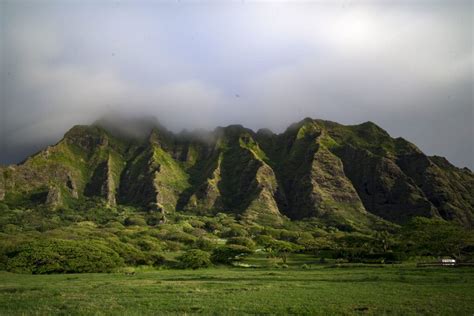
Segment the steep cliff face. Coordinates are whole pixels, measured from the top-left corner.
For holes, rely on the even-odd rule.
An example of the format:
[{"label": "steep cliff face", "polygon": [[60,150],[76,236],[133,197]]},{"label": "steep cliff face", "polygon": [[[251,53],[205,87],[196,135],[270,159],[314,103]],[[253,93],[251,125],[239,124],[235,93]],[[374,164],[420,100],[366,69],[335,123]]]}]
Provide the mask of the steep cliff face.
[{"label": "steep cliff face", "polygon": [[385,157],[376,156],[368,151],[361,149],[357,149],[349,145],[336,150],[344,163],[344,168],[348,176],[351,180],[364,204],[365,208],[370,212],[385,219],[396,222],[404,222],[414,216],[423,216],[430,217],[438,215],[437,211],[423,193],[416,185],[411,178],[404,174],[395,162]]},{"label": "steep cliff face", "polygon": [[99,163],[95,169],[90,180],[86,185],[84,192],[85,196],[97,196],[105,198],[108,206],[116,206],[117,179],[120,174],[123,167],[119,162],[114,161],[111,154],[109,154],[109,157],[105,160]]},{"label": "steep cliff face", "polygon": [[104,197],[114,206],[116,184],[126,157],[125,150],[127,146],[125,142],[114,138],[101,128],[94,126],[76,126],[70,130],[60,142],[30,157],[21,164],[7,167],[3,172],[5,187],[5,200],[14,203],[22,198],[23,202],[33,204],[38,203],[38,196],[43,195],[45,204],[48,196],[50,196],[49,201],[54,200],[55,207],[71,205],[73,200],[77,200],[87,196],[99,196]]},{"label": "steep cliff face", "polygon": [[213,132],[204,132],[173,134],[157,124],[145,138],[127,138],[115,129],[106,130],[98,125],[73,127],[57,145],[49,147],[20,164],[0,168],[0,199],[13,206],[30,206],[45,204],[52,208],[71,207],[88,198],[100,198],[111,208],[120,203],[163,212],[185,211],[211,215],[221,211],[239,215],[243,220],[268,223],[281,223],[287,218],[297,220],[312,217],[346,226],[363,227],[382,219],[402,224],[414,216],[440,217],[470,226],[474,224],[474,176],[470,170],[457,168],[442,157],[427,157],[414,145],[402,139],[394,139],[378,126],[370,122],[353,126],[345,126],[333,122],[309,119],[291,125],[283,134],[274,134],[268,130],[260,130],[256,133],[239,125],[218,128]]},{"label": "steep cliff face", "polygon": [[216,138],[208,162],[201,167],[202,174],[198,177],[190,191],[191,195],[187,201],[185,208],[189,210],[195,209],[212,213],[225,211],[234,213],[250,220],[281,222],[282,216],[279,211],[275,198],[278,193],[278,186],[275,175],[272,169],[265,161],[266,157],[254,139],[253,132],[240,126],[231,126],[216,130]]},{"label": "steep cliff face", "polygon": [[53,210],[63,205],[64,203],[63,197],[61,191],[61,189],[56,186],[52,185],[48,190],[46,198],[45,204]]},{"label": "steep cliff face", "polygon": [[472,172],[465,169],[459,169],[453,166],[443,158],[437,157],[428,157],[420,152],[406,153],[397,157],[397,162],[402,170],[413,179],[416,184],[424,193],[427,198],[434,206],[442,217],[449,220],[456,220],[466,225],[471,225],[474,223],[472,210],[474,209],[474,182]]},{"label": "steep cliff face", "polygon": [[275,135],[263,130],[258,133],[260,143],[271,159],[278,178],[283,185],[285,199],[280,202],[280,209],[291,218],[318,217],[342,214],[345,219],[353,217],[363,220],[365,211],[377,216],[396,223],[403,223],[415,216],[438,216],[470,226],[473,222],[474,176],[470,170],[456,168],[443,158],[426,156],[414,145],[402,139],[393,139],[382,129],[373,123],[369,122],[354,126],[346,126],[322,120],[306,119],[289,127],[283,134]]},{"label": "steep cliff face", "polygon": [[183,209],[188,210],[193,210],[202,214],[211,214],[213,210],[222,210],[223,208],[221,197],[221,193],[218,188],[218,184],[221,180],[221,170],[222,156],[218,155],[217,157],[213,157],[205,167],[203,172],[204,176],[198,178],[194,184],[194,189],[190,190],[183,195],[182,199]]},{"label": "steep cliff face", "polygon": [[306,120],[298,124],[294,125],[272,142],[277,148],[269,151],[273,153],[277,175],[283,185],[283,191],[281,195],[280,204],[284,211],[290,218],[299,219],[310,217],[321,217],[331,219],[337,218],[352,221],[366,221],[366,211],[350,180],[346,177],[341,160],[329,149],[333,142],[323,127],[311,120]]}]

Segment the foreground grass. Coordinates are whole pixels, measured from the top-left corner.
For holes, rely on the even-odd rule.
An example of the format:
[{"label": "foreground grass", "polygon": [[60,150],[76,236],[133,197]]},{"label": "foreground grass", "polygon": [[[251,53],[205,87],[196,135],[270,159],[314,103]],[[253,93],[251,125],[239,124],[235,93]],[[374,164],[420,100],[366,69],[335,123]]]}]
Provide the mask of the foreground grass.
[{"label": "foreground grass", "polygon": [[474,268],[418,268],[403,266],[333,268],[320,266],[309,270],[293,269],[259,269],[217,268],[193,271],[187,270],[168,270],[140,272],[132,276],[121,274],[32,275],[22,275],[0,272],[0,315],[33,314],[137,314],[191,314],[195,313],[216,314],[319,314],[323,315],[346,314],[419,314],[472,315],[474,311]]}]

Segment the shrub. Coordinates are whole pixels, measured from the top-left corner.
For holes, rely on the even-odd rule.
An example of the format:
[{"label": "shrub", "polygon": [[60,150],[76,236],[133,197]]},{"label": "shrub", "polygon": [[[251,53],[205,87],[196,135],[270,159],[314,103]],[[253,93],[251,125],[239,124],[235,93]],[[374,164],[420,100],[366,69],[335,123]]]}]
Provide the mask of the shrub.
[{"label": "shrub", "polygon": [[124,222],[124,225],[129,226],[146,226],[147,224],[145,220],[142,216],[137,215],[134,215],[127,217]]},{"label": "shrub", "polygon": [[126,264],[133,265],[142,265],[147,264],[147,260],[145,254],[140,250],[131,245],[131,244],[112,239],[108,239],[107,242],[110,248],[114,250],[123,259]]},{"label": "shrub", "polygon": [[272,237],[268,235],[260,235],[256,237],[256,240],[258,244],[265,247],[275,241],[276,240]]},{"label": "shrub", "polygon": [[148,265],[151,265],[155,267],[159,266],[165,263],[166,259],[165,258],[161,253],[154,251],[153,251],[146,254],[147,262]]},{"label": "shrub", "polygon": [[248,233],[241,225],[231,224],[228,228],[224,229],[221,234],[221,237],[225,238],[238,237],[244,237],[248,236]]},{"label": "shrub", "polygon": [[261,235],[262,234],[263,228],[259,226],[250,226],[248,227],[247,228],[247,229],[250,235],[255,236]]},{"label": "shrub", "polygon": [[155,213],[151,214],[148,214],[146,217],[146,224],[150,226],[156,226],[164,221],[164,219],[163,214],[159,213]]},{"label": "shrub", "polygon": [[92,241],[84,241],[53,239],[51,240],[43,240],[22,244],[6,254],[8,261],[6,266],[8,271],[24,273],[42,274],[59,273],[76,273],[99,272],[110,272],[117,267],[122,265],[123,261],[116,252],[102,244]]},{"label": "shrub", "polygon": [[181,243],[169,240],[165,241],[165,249],[169,251],[178,251],[182,249],[183,247],[183,245]]},{"label": "shrub", "polygon": [[168,240],[183,243],[188,245],[193,244],[196,239],[194,236],[187,233],[180,231],[176,230],[174,231],[166,232],[162,238]]},{"label": "shrub", "polygon": [[238,257],[248,255],[254,252],[248,248],[244,246],[238,245],[225,245],[227,246],[222,246],[215,249],[212,254],[212,261],[215,263],[220,263],[229,264],[238,259]]},{"label": "shrub", "polygon": [[420,217],[414,217],[408,224],[403,227],[401,236],[405,249],[415,255],[430,255],[439,257],[444,256],[450,256],[459,260],[470,255],[469,252],[472,252],[474,237],[474,231],[465,228],[453,222],[448,222],[444,220],[435,218],[432,219]]},{"label": "shrub", "polygon": [[188,221],[190,225],[196,228],[204,228],[206,224],[204,224],[206,223],[197,219],[192,219]]},{"label": "shrub", "polygon": [[195,228],[191,227],[189,228],[185,228],[184,231],[189,234],[196,237],[201,237],[206,235],[208,233],[203,229],[199,228]]},{"label": "shrub", "polygon": [[205,222],[204,229],[211,233],[213,232],[222,230],[223,226],[223,225],[217,222],[216,222],[209,220]]},{"label": "shrub", "polygon": [[276,256],[282,259],[283,263],[286,264],[289,254],[295,252],[299,251],[303,248],[300,246],[289,242],[277,240],[273,240],[265,245],[267,251],[275,256]]},{"label": "shrub", "polygon": [[280,239],[286,241],[292,242],[296,242],[300,237],[301,233],[299,232],[286,230],[282,229],[281,231],[280,229]]},{"label": "shrub", "polygon": [[157,251],[161,250],[161,244],[156,240],[145,239],[141,239],[137,241],[136,242],[137,247],[138,246],[140,250],[145,251]]},{"label": "shrub", "polygon": [[239,245],[247,247],[247,248],[252,250],[255,249],[256,245],[254,241],[252,239],[245,237],[232,237],[227,240],[227,244],[229,245],[233,244],[234,245]]},{"label": "shrub", "polygon": [[182,255],[176,259],[180,262],[180,266],[183,268],[187,268],[196,269],[209,267],[211,264],[210,258],[210,254],[207,252],[201,250],[195,249],[191,250],[189,250]]},{"label": "shrub", "polygon": [[194,244],[194,247],[205,251],[209,251],[213,250],[216,246],[216,242],[208,238],[202,237],[196,240]]},{"label": "shrub", "polygon": [[5,212],[9,211],[9,209],[8,205],[2,202],[0,202],[0,212]]},{"label": "shrub", "polygon": [[14,234],[20,232],[21,232],[21,227],[18,226],[13,224],[7,224],[3,226],[2,231],[5,233],[10,234]]},{"label": "shrub", "polygon": [[124,225],[122,223],[115,221],[111,221],[109,222],[104,226],[107,228],[118,230],[124,229]]}]

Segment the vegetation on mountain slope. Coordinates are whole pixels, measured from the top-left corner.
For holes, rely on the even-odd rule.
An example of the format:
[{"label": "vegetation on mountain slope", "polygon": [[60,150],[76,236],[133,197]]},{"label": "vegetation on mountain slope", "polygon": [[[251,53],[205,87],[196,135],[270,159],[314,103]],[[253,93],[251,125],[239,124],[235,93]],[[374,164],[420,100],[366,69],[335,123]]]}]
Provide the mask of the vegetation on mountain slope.
[{"label": "vegetation on mountain slope", "polygon": [[[30,157],[20,164],[0,168],[0,264],[3,269],[36,273],[104,271],[127,265],[180,266],[175,257],[189,251],[189,257],[181,256],[181,265],[197,259],[196,267],[212,264],[235,264],[258,249],[270,255],[283,258],[290,252],[311,253],[321,257],[361,262],[401,261],[412,255],[471,257],[473,248],[472,227],[474,220],[474,175],[470,170],[457,168],[442,157],[427,157],[414,145],[402,139],[393,139],[381,128],[370,122],[353,126],[346,126],[322,120],[305,119],[278,135],[266,130],[255,132],[238,125],[218,128],[213,132],[172,134],[157,123],[146,138],[131,137],[101,125],[77,126],[71,129],[60,142]],[[439,249],[428,242],[443,228],[447,236],[452,232],[451,246],[457,253]],[[419,238],[421,247],[406,235],[407,228],[443,227],[429,230]],[[104,266],[90,267],[85,264],[88,253],[101,252],[105,258],[97,257]],[[68,262],[55,267],[47,265],[55,258],[64,258]],[[30,263],[38,258],[45,263],[43,268],[34,268]]]}]

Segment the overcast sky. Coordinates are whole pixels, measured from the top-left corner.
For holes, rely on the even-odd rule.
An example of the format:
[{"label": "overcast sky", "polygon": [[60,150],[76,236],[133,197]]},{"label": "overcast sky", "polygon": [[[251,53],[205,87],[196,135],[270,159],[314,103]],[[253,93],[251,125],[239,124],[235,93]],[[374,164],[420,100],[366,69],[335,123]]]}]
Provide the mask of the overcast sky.
[{"label": "overcast sky", "polygon": [[473,100],[473,1],[380,1],[376,2],[341,1],[300,3],[254,2],[247,1],[223,2],[87,1],[0,1],[0,145],[0,163],[18,162],[44,145],[56,142],[72,125],[90,123],[108,112],[155,116],[166,126],[175,131],[200,127],[209,128],[238,122],[255,130],[265,126],[279,133],[291,123],[308,116],[336,121],[346,125],[372,120],[395,137],[401,136],[415,143],[426,153],[445,156],[458,166],[474,167]]}]

